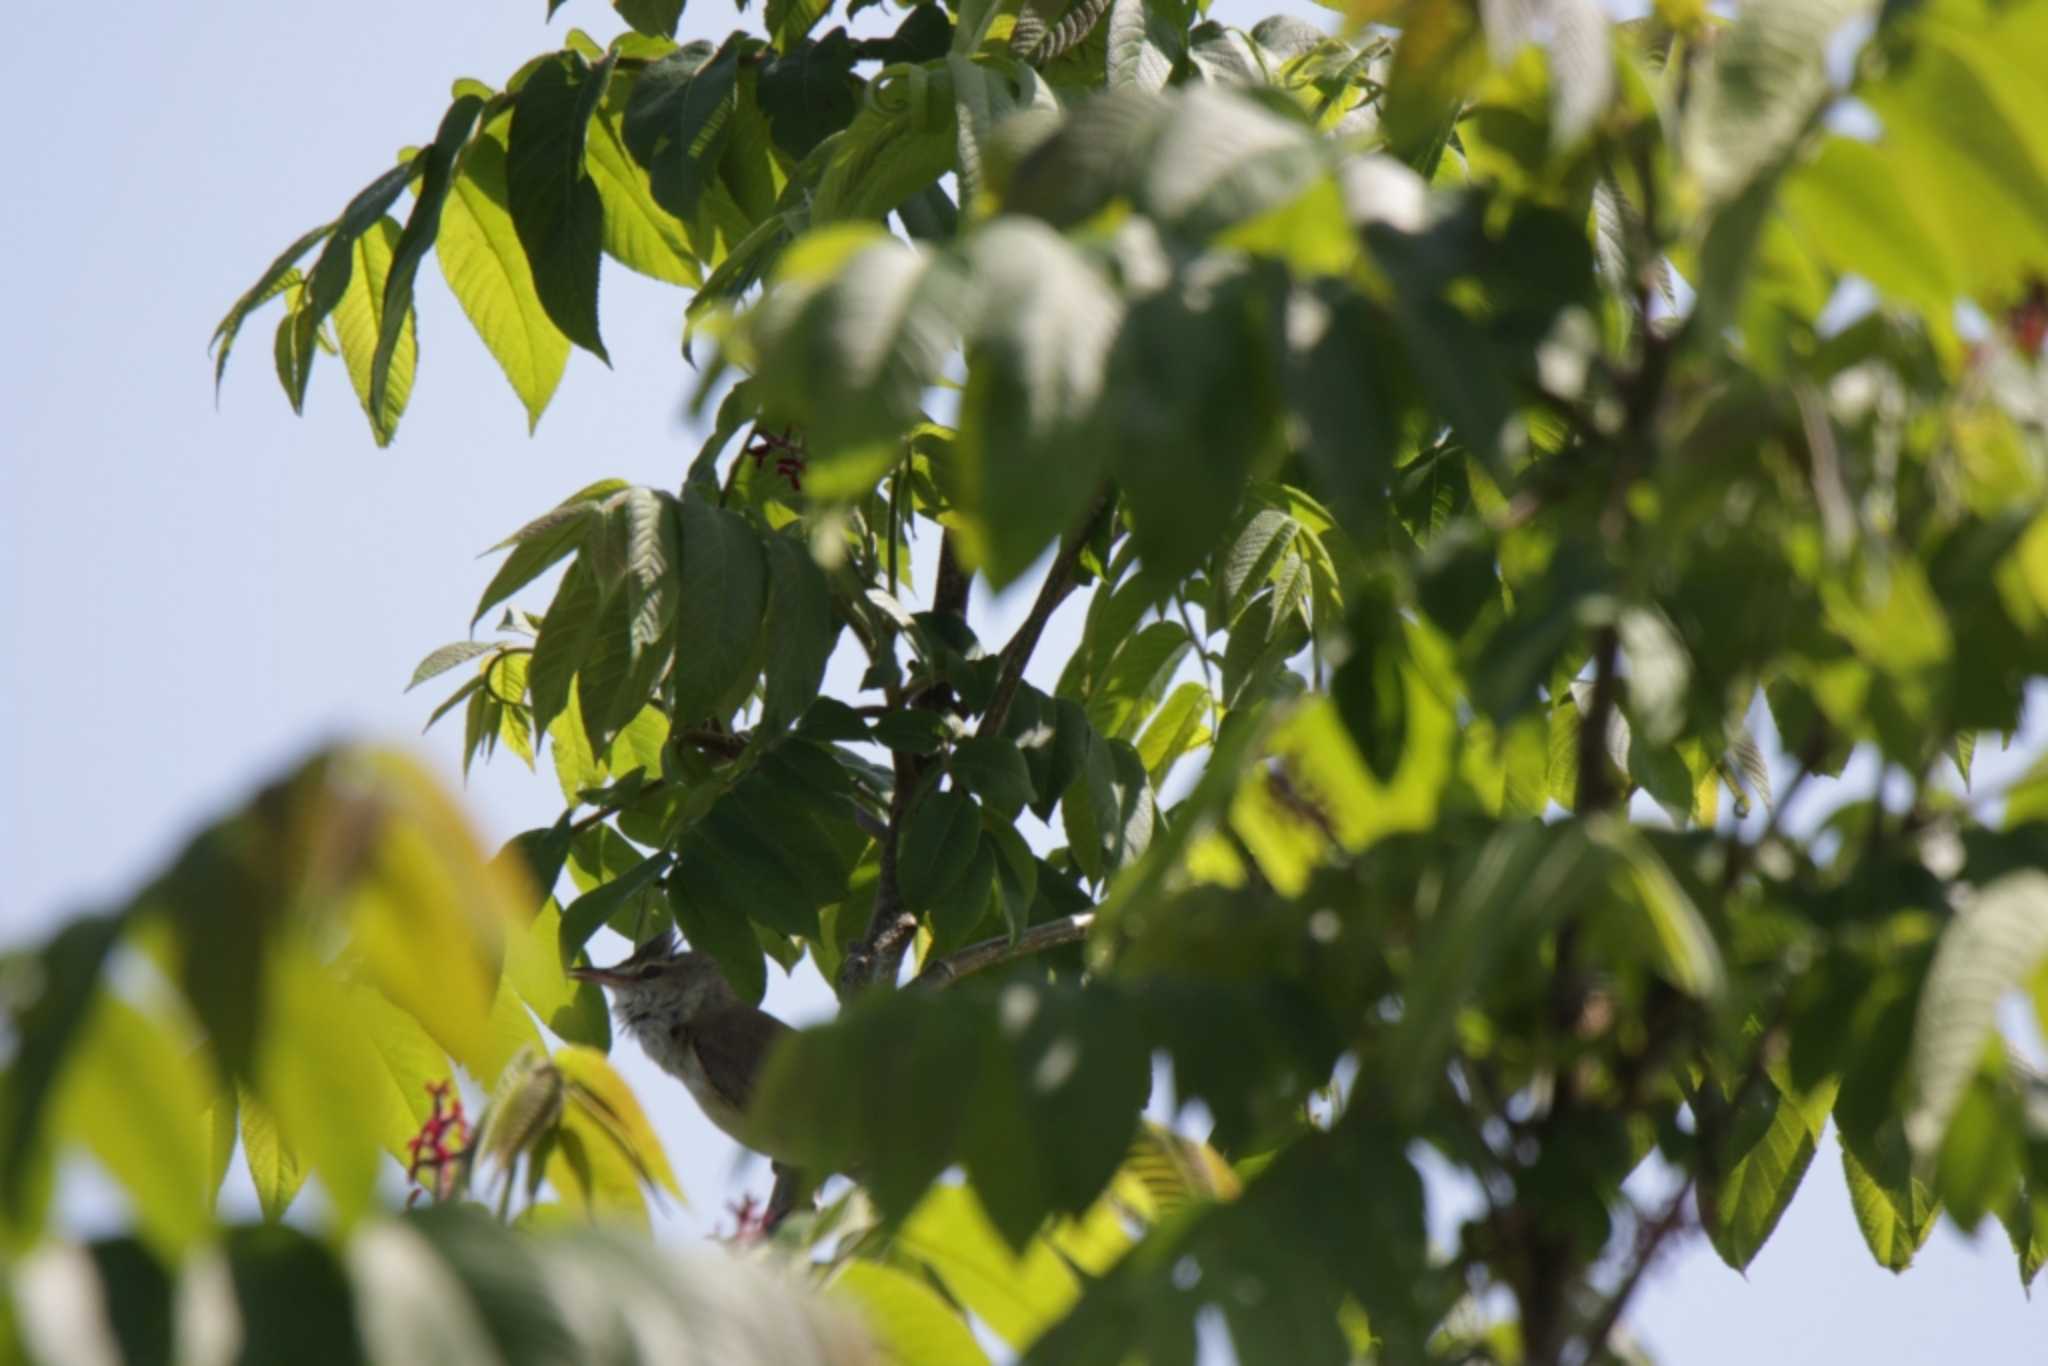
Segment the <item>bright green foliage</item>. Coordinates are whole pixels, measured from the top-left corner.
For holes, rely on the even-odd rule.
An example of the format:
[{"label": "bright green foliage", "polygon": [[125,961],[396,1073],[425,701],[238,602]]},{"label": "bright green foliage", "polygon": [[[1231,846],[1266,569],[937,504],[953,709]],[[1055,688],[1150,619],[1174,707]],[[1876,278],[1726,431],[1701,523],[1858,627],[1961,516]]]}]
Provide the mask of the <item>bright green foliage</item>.
[{"label": "bright green foliage", "polygon": [[[39,1227],[54,1144],[78,1139],[135,1192],[140,1233],[165,1257],[212,1235],[192,1191],[238,1123],[267,1210],[317,1178],[343,1225],[368,1210],[378,1148],[433,1119],[417,1081],[455,1065],[498,1090],[480,1194],[628,1214],[665,1169],[602,1061],[602,1007],[563,976],[600,926],[637,938],[675,924],[749,997],[807,957],[840,992],[843,1014],[779,1051],[750,1116],[767,1144],[859,1184],[775,1243],[904,1361],[974,1359],[970,1320],[1038,1362],[1192,1361],[1198,1315],[1217,1310],[1243,1361],[1603,1360],[1642,1265],[1692,1223],[1732,1266],[1750,1265],[1809,1173],[1841,1171],[1874,1258],[1903,1269],[1940,1218],[2005,1226],[2027,1283],[2048,1256],[2048,1147],[2037,1068],[2000,1027],[2012,1000],[2048,1019],[2048,784],[1984,793],[1978,737],[2013,733],[2048,664],[2048,2],[1664,4],[1624,24],[1590,1],[1356,0],[1335,35],[1285,17],[1234,30],[1175,0],[926,4],[891,17],[790,0],[721,41],[674,42],[679,5],[622,1],[611,45],[576,32],[493,90],[464,82],[433,140],[269,266],[219,327],[220,361],[253,310],[279,299],[278,374],[296,407],[322,348],[339,349],[380,442],[392,438],[414,375],[413,282],[426,246],[535,421],[574,343],[599,356],[602,256],[683,288],[711,437],[668,488],[595,482],[513,534],[471,626],[504,609],[497,637],[435,650],[413,681],[459,670],[466,753],[549,760],[569,809],[507,851],[552,895],[481,893],[433,837],[353,838],[270,797],[212,833],[127,912],[71,926],[45,949],[5,1091],[7,1229]],[[173,1112],[155,1145],[109,1135],[107,1068],[181,1057],[124,1104]],[[1482,1199],[1446,1248],[1425,1236],[1424,1148]],[[1214,1119],[1204,1146],[1142,1121],[1158,1065]],[[975,594],[1016,582],[1036,600],[1008,640],[979,639]],[[94,989],[131,947],[156,956],[166,1000]],[[1858,752],[1904,800],[1816,797]],[[344,783],[330,797],[379,832],[384,810]],[[834,652],[862,667],[856,688],[820,695]],[[933,582],[912,581],[910,546],[942,542]],[[546,1060],[528,1010],[574,1046]]]}]

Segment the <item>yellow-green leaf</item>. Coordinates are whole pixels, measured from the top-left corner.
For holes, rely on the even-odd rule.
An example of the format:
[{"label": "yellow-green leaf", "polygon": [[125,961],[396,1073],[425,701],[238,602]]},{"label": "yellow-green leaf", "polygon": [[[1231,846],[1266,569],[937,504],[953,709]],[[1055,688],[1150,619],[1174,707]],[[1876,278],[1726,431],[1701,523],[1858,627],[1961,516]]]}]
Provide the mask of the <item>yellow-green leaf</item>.
[{"label": "yellow-green leaf", "polygon": [[899,1366],[970,1366],[988,1361],[962,1317],[922,1280],[892,1266],[856,1259],[845,1264],[830,1283],[828,1293],[857,1307],[887,1362]]},{"label": "yellow-green leaf", "polygon": [[105,993],[98,1001],[64,1073],[55,1111],[57,1133],[83,1142],[133,1201],[141,1234],[171,1259],[205,1236],[212,1227],[212,1164],[204,1117],[214,1102],[214,1088],[199,1061],[166,1024]]},{"label": "yellow-green leaf", "polygon": [[357,238],[352,248],[354,262],[349,283],[334,311],[337,337],[348,374],[380,447],[390,443],[409,398],[417,363],[416,325],[409,315],[391,351],[390,366],[378,407],[372,407],[372,373],[383,323],[386,283],[401,230],[396,221],[386,216]]},{"label": "yellow-green leaf", "polygon": [[459,303],[524,405],[532,429],[552,397],[566,366],[570,343],[542,307],[508,208],[505,168],[508,114],[493,120],[471,141],[443,212],[436,252],[443,275]]},{"label": "yellow-green leaf", "polygon": [[685,1198],[660,1141],[629,1086],[598,1050],[572,1045],[556,1052],[553,1061],[568,1082],[573,1105],[595,1121],[651,1181],[657,1183],[680,1200]]}]

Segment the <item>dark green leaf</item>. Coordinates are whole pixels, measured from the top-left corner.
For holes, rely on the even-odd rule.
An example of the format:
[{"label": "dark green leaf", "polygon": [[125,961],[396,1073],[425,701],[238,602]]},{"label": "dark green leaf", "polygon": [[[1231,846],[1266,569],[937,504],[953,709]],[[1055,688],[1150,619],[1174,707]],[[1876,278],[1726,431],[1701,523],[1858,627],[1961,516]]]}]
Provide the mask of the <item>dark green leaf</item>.
[{"label": "dark green leaf", "polygon": [[492,548],[515,547],[486,589],[472,618],[472,627],[494,606],[502,602],[580,546],[596,520],[596,504],[626,487],[624,480],[608,479],[587,486]]},{"label": "dark green leaf", "polygon": [[1130,506],[1134,537],[1148,567],[1169,576],[1182,573],[1209,557],[1236,519],[1239,500],[1254,466],[1277,451],[1279,382],[1274,367],[1278,303],[1262,274],[1244,274],[1197,290],[1189,283],[1152,295],[1133,306],[1116,341],[1107,383],[1116,454],[1113,470]]},{"label": "dark green leaf", "polygon": [[508,202],[513,222],[531,268],[536,291],[551,321],[572,341],[608,361],[598,328],[597,301],[603,226],[601,201],[584,165],[588,125],[611,73],[611,57],[592,70],[578,54],[558,53],[533,71],[522,88],[512,122],[506,164]]},{"label": "dark green leaf", "polygon": [[832,608],[829,585],[805,545],[787,536],[774,536],[766,542],[769,586],[768,654],[765,672],[763,725],[787,724],[804,713],[818,695],[828,661],[839,637],[841,623]]},{"label": "dark green leaf", "polygon": [[0,1091],[0,1197],[11,1217],[26,1214],[27,1179],[36,1145],[45,1137],[45,1110],[63,1065],[94,1000],[103,968],[124,926],[120,917],[103,916],[78,919],[64,927],[37,956],[39,991],[17,1006],[9,1027],[17,1043]]},{"label": "dark green leaf", "polygon": [[673,713],[682,724],[694,724],[706,717],[725,718],[742,703],[759,670],[768,588],[768,565],[759,537],[741,517],[693,497],[680,504],[682,592],[677,614]]},{"label": "dark green leaf", "polygon": [[968,340],[969,367],[959,423],[960,488],[957,497],[971,517],[979,564],[997,587],[1013,581],[1057,538],[1081,520],[1095,495],[1109,454],[1101,414],[1108,359],[1122,312],[1115,293],[1088,262],[1056,233],[1028,220],[1005,218],[971,237],[972,267],[981,304],[977,326]]},{"label": "dark green leaf", "polygon": [[673,38],[685,6],[684,0],[614,0],[614,7],[620,15],[636,32],[654,37]]},{"label": "dark green leaf", "polygon": [[[767,116],[776,146],[793,159],[803,160],[826,138],[848,125],[857,107],[859,83],[851,71],[858,54],[843,28],[836,28],[821,40],[784,41],[781,52],[761,67],[757,89],[760,108]],[[811,16],[805,27],[816,19],[812,3],[796,0],[788,8]]]},{"label": "dark green leaf", "polygon": [[333,223],[310,230],[295,241],[278,256],[250,288],[235,303],[216,328],[211,343],[215,356],[216,391],[220,386],[231,349],[242,325],[249,313],[286,289],[296,277],[295,263],[333,230]]},{"label": "dark green leaf", "polygon": [[336,222],[307,282],[305,306],[310,316],[309,331],[316,330],[339,303],[353,276],[356,239],[382,221],[385,213],[412,179],[413,171],[409,160],[383,173],[350,201]]},{"label": "dark green leaf", "polygon": [[483,99],[468,93],[456,99],[445,114],[432,143],[423,154],[424,174],[414,205],[395,248],[383,291],[383,310],[370,374],[368,406],[372,412],[384,410],[393,358],[413,309],[414,284],[420,263],[437,239],[442,212],[451,188],[455,164],[483,106]]},{"label": "dark green leaf", "polygon": [[644,890],[654,885],[670,864],[665,855],[655,855],[642,860],[639,864],[570,902],[563,910],[560,931],[560,950],[564,962],[572,961],[590,937]]},{"label": "dark green leaf", "polygon": [[364,1358],[357,1332],[355,1298],[344,1269],[324,1242],[283,1224],[233,1230],[226,1242],[226,1259],[240,1313],[237,1338],[245,1361],[293,1361],[315,1366],[352,1366]]},{"label": "dark green leaf", "polygon": [[628,150],[649,171],[653,196],[663,208],[688,224],[696,218],[705,194],[717,180],[718,168],[732,134],[740,55],[749,40],[736,32],[712,55],[701,42],[690,44],[641,71],[621,125]]},{"label": "dark green leaf", "polygon": [[1023,755],[1015,744],[1005,739],[975,736],[962,739],[954,748],[949,767],[954,776],[990,808],[1012,819],[1030,802],[1033,792],[1031,773]]},{"label": "dark green leaf", "polygon": [[529,672],[529,686],[536,730],[544,733],[567,705],[574,676],[581,670],[598,636],[600,599],[597,581],[583,559],[579,557],[564,575],[541,626]]},{"label": "dark green leaf", "polygon": [[904,906],[913,911],[923,911],[935,905],[964,878],[981,844],[981,811],[973,797],[958,790],[931,791],[915,808],[903,833],[898,876]]}]

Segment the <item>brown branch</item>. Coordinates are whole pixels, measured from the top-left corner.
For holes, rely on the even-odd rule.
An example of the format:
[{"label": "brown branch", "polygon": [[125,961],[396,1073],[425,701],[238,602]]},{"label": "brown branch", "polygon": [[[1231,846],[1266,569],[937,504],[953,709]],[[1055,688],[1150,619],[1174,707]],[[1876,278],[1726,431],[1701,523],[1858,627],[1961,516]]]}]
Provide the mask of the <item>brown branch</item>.
[{"label": "brown branch", "polygon": [[1114,506],[1112,496],[1106,489],[1098,498],[1086,519],[1064,546],[1050,567],[1026,618],[1000,652],[1002,665],[990,704],[977,728],[977,735],[999,735],[1030,659],[1051,618],[1073,589],[1080,556]]},{"label": "brown branch", "polygon": [[1014,939],[1002,936],[979,942],[928,963],[911,984],[914,988],[938,989],[947,986],[972,973],[1083,940],[1095,919],[1095,911],[1077,914],[1026,929]]},{"label": "brown branch", "polygon": [[1578,770],[1574,800],[1576,816],[1584,819],[1610,808],[1619,795],[1608,770],[1607,734],[1618,697],[1618,630],[1611,624],[1601,627],[1595,637],[1593,686],[1586,714],[1582,719],[1577,746]]},{"label": "brown branch", "polygon": [[1664,1244],[1683,1222],[1685,1207],[1693,1192],[1695,1176],[1688,1174],[1659,1217],[1640,1234],[1633,1263],[1584,1336],[1590,1362],[1606,1345],[1627,1307]]}]

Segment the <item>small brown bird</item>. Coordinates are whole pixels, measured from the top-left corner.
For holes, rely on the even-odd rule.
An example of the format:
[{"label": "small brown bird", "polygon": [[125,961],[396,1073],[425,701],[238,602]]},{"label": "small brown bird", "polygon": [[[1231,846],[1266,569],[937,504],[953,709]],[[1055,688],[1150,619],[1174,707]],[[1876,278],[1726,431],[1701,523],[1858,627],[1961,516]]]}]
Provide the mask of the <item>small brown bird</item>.
[{"label": "small brown bird", "polygon": [[[569,975],[610,989],[616,1019],[658,1066],[682,1081],[707,1117],[723,1132],[746,1147],[759,1142],[745,1119],[763,1067],[772,1048],[793,1030],[782,1021],[735,995],[710,955],[680,949],[673,932],[642,943],[625,961],[610,967],[576,967]],[[767,1216],[770,1229],[786,1214],[803,1186],[796,1172],[770,1153],[778,1178]]]}]

